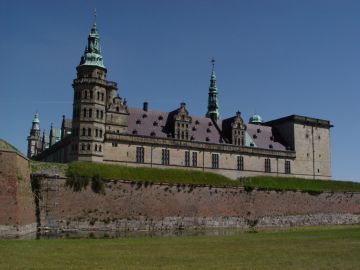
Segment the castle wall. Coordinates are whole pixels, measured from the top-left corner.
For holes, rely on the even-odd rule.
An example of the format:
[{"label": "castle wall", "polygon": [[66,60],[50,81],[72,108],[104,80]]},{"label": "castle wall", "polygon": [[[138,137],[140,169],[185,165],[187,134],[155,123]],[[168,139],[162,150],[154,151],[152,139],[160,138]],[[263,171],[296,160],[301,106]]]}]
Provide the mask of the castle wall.
[{"label": "castle wall", "polygon": [[291,191],[283,192],[254,190],[249,193],[241,188],[184,185],[179,185],[140,183],[125,181],[111,181],[105,184],[105,195],[97,194],[88,187],[85,191],[75,192],[64,187],[65,178],[41,178],[41,226],[53,228],[95,230],[156,230],[186,228],[246,228],[254,226],[261,227],[274,227],[331,224],[360,224],[360,193],[329,193],[313,194]]},{"label": "castle wall", "polygon": [[30,169],[28,160],[14,151],[10,150],[9,151],[0,149],[0,235],[1,237],[22,235],[27,233],[36,231],[35,206],[31,187],[30,176]]},{"label": "castle wall", "polygon": [[[218,173],[234,179],[242,177],[262,174],[275,176],[282,175],[286,176],[285,171],[285,160],[289,160],[292,165],[293,160],[290,156],[288,159],[263,156],[257,156],[241,153],[227,152],[219,150],[215,151],[207,150],[206,148],[200,149],[189,147],[180,148],[175,146],[173,147],[142,144],[121,143],[105,142],[104,162],[134,166],[139,166],[163,168],[176,168],[180,167],[193,170],[200,170]],[[136,147],[144,147],[144,163],[136,163]],[[168,149],[170,153],[169,165],[162,165],[162,149]],[[216,169],[212,167],[212,154],[218,154],[219,158],[219,167]],[[238,170],[237,163],[237,157],[241,155],[244,159],[244,170]],[[265,160],[266,158],[270,159],[271,169],[271,173],[265,173]],[[185,152],[190,151],[190,166],[186,167],[185,164]],[[197,167],[192,167],[192,156],[195,151],[197,154]]]}]

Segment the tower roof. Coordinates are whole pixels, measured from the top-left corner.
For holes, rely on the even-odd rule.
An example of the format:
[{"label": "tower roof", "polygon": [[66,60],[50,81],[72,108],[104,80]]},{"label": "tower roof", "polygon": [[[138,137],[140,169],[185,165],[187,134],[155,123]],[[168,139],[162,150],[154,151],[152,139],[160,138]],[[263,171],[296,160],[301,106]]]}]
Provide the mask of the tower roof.
[{"label": "tower roof", "polygon": [[40,123],[38,116],[38,115],[37,111],[34,116],[34,118],[32,122],[33,123]]},{"label": "tower roof", "polygon": [[261,124],[262,122],[262,118],[261,116],[257,114],[254,114],[250,117],[249,122],[249,123],[254,124]]},{"label": "tower roof", "polygon": [[210,83],[208,97],[208,107],[207,111],[206,116],[214,120],[218,120],[220,118],[219,107],[218,102],[217,93],[216,76],[214,67],[215,61],[213,57],[211,61],[212,65],[212,70],[210,78]]},{"label": "tower roof", "polygon": [[96,19],[96,13],[94,13],[94,22],[90,31],[88,38],[88,42],[84,52],[83,56],[81,57],[80,66],[95,66],[103,68],[105,68],[103,61],[103,58],[101,54],[100,39],[100,37],[97,30]]}]

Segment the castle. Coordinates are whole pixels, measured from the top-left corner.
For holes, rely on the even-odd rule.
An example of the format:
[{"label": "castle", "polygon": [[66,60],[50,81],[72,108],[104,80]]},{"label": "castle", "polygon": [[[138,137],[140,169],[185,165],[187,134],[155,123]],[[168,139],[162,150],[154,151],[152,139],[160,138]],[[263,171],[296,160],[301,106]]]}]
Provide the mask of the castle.
[{"label": "castle", "polygon": [[37,113],[34,118],[28,139],[28,157],[39,161],[58,162],[84,161],[101,162],[134,166],[143,166],[165,168],[181,168],[217,172],[234,179],[246,176],[257,175],[291,176],[318,179],[331,179],[330,144],[330,130],[331,126],[330,121],[296,115],[292,115],[266,122],[255,113],[246,124],[239,111],[229,118],[220,119],[217,93],[216,74],[213,66],[210,78],[207,114],[203,117],[190,115],[185,103],[181,102],[179,107],[169,112],[153,111],[145,101],[142,108],[130,108],[125,99],[118,95],[117,83],[106,80],[107,69],[104,64],[100,48],[100,39],[95,21],[89,34],[87,45],[77,69],[77,77],[72,83],[74,91],[72,120],[63,117],[61,129],[51,127],[49,136],[40,133],[40,122]]}]

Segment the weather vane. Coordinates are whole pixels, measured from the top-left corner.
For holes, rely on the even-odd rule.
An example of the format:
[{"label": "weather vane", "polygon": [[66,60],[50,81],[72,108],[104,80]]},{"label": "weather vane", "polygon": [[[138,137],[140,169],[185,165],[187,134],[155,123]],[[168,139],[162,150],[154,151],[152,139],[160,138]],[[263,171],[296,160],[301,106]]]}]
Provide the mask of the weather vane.
[{"label": "weather vane", "polygon": [[210,61],[212,66],[212,70],[214,70],[215,63],[215,59],[213,56]]}]

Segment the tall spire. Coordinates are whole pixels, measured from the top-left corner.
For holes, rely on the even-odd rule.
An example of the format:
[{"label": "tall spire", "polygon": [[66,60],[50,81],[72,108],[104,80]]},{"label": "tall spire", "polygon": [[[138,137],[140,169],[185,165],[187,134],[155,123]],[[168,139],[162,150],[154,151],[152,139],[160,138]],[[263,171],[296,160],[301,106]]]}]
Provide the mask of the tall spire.
[{"label": "tall spire", "polygon": [[89,33],[87,46],[85,48],[84,54],[81,58],[80,65],[96,66],[100,67],[105,68],[103,61],[103,58],[101,54],[100,42],[100,38],[98,32],[97,33],[96,16],[96,8],[94,11],[94,20],[90,33]]},{"label": "tall spire", "polygon": [[218,102],[217,95],[216,77],[215,70],[214,65],[215,67],[215,60],[213,57],[211,60],[212,68],[212,70],[210,80],[210,84],[208,96],[208,109],[206,115],[206,117],[208,117],[216,121],[220,118]]}]

